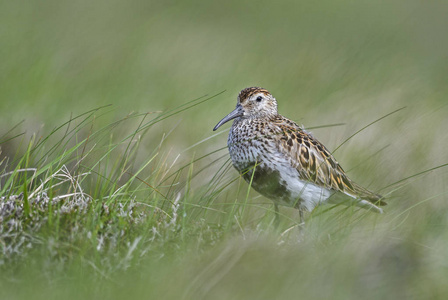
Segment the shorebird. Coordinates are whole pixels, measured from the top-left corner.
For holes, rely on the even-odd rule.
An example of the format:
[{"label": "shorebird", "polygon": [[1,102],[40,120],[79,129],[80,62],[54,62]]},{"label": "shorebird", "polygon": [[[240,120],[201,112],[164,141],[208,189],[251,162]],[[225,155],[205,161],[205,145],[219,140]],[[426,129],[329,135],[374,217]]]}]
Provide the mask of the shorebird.
[{"label": "shorebird", "polygon": [[247,182],[251,183],[253,188],[258,192],[274,202],[277,222],[278,222],[278,205],[293,207],[299,209],[301,222],[303,225],[303,212],[312,210],[320,204],[336,204],[355,205],[379,213],[384,212],[379,206],[386,205],[381,195],[376,194],[357,184],[351,180],[327,148],[310,133],[300,126],[278,113],[276,100],[267,89],[256,87],[250,87],[242,90],[238,95],[236,108],[226,116],[214,127],[214,131],[230,120],[234,120],[228,136],[228,148],[233,165]]}]

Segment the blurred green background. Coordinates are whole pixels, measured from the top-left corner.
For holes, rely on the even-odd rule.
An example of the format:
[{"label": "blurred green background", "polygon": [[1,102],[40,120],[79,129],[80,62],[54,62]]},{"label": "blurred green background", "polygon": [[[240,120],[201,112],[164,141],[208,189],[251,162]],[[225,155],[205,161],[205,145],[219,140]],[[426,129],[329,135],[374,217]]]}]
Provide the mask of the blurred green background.
[{"label": "blurred green background", "polygon": [[1,98],[2,126],[21,119],[41,123],[66,118],[70,112],[78,113],[105,104],[115,104],[118,116],[131,110],[146,111],[166,109],[201,95],[226,90],[227,94],[205,109],[213,114],[196,113],[204,124],[194,125],[195,131],[205,131],[226,111],[232,108],[238,91],[247,86],[258,85],[271,90],[279,101],[281,110],[296,119],[305,118],[308,124],[346,120],[352,115],[405,105],[443,105],[446,93],[448,39],[446,33],[448,22],[446,16],[447,8],[442,1],[321,1],[314,3],[303,1],[226,1],[113,1],[1,1]]},{"label": "blurred green background", "polygon": [[[280,113],[308,127],[345,123],[312,131],[332,151],[360,128],[399,108],[405,108],[359,133],[334,154],[352,178],[374,191],[413,174],[448,163],[448,34],[448,1],[366,1],[173,1],[55,1],[2,1],[0,6],[0,125],[2,135],[16,124],[20,124],[16,131],[44,135],[74,115],[111,103],[108,115],[95,121],[98,127],[123,118],[133,111],[142,112],[166,111],[201,96],[224,92],[211,100],[178,115],[157,127],[157,137],[176,128],[166,144],[174,156],[201,140],[211,136],[213,126],[235,106],[237,93],[247,86],[261,86],[268,89],[278,100]],[[391,218],[377,240],[363,241],[364,235],[349,238],[351,245],[325,248],[318,258],[313,250],[321,241],[299,248],[292,246],[277,257],[275,243],[228,237],[200,259],[190,253],[168,265],[147,264],[159,270],[148,286],[153,295],[178,297],[193,294],[199,295],[197,299],[232,299],[231,287],[235,289],[239,299],[250,299],[249,285],[257,297],[290,299],[298,295],[346,298],[349,292],[361,296],[368,285],[377,297],[429,295],[443,299],[447,292],[442,283],[447,274],[448,221],[447,170],[441,169],[415,179],[404,188],[392,194],[387,210]],[[225,145],[227,124],[220,135],[183,154],[182,158],[188,162],[194,152],[207,153]],[[319,278],[332,288],[320,290],[318,283],[298,271],[302,268],[311,274],[320,258],[325,262],[319,269]],[[125,280],[138,296],[147,294],[145,276]],[[385,233],[392,230],[394,217],[414,205],[396,236]],[[77,285],[61,285],[54,297],[80,292]],[[111,297],[119,297],[129,291],[103,287]],[[14,154],[18,141],[2,147],[3,155]],[[361,273],[365,274],[358,288],[348,285]],[[16,295],[30,298],[34,291],[30,289]],[[204,289],[198,287],[198,281],[211,279]],[[204,271],[193,264],[212,266]],[[379,260],[368,261],[382,250]],[[184,290],[169,289],[179,283]],[[322,275],[331,263],[330,275]],[[245,275],[255,279],[246,281],[241,278]],[[91,296],[90,288],[80,290]],[[178,270],[179,266],[188,270],[184,273]],[[80,285],[89,285],[80,278]],[[309,283],[311,290],[303,290]]]}]

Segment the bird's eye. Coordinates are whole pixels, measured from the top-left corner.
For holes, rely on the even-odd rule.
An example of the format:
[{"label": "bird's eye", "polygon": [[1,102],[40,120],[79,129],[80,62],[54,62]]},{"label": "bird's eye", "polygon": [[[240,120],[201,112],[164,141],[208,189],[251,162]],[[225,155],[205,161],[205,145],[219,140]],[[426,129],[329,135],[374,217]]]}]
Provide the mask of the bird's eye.
[{"label": "bird's eye", "polygon": [[259,95],[256,99],[257,102],[261,102],[263,98],[260,96]]}]

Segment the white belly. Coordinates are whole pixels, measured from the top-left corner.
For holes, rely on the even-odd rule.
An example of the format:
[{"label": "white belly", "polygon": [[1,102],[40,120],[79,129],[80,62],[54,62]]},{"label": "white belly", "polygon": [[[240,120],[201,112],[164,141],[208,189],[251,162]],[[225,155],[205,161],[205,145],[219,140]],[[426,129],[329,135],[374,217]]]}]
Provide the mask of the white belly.
[{"label": "white belly", "polygon": [[289,203],[285,203],[282,205],[293,206],[297,203],[300,208],[306,210],[310,211],[314,209],[317,205],[322,204],[327,202],[330,197],[334,194],[334,192],[324,188],[318,186],[310,182],[301,180],[299,179],[299,175],[297,170],[291,167],[287,167],[277,166],[282,180],[286,183],[287,189],[290,192]]}]

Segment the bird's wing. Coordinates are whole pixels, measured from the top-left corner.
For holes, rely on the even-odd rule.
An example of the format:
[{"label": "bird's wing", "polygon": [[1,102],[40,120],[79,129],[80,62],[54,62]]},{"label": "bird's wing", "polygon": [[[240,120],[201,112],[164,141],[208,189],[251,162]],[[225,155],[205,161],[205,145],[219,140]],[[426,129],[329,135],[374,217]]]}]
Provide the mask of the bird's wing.
[{"label": "bird's wing", "polygon": [[312,182],[316,185],[344,193],[355,198],[361,198],[380,205],[386,203],[381,203],[382,196],[373,193],[355,183],[347,176],[342,168],[325,146],[295,123],[285,118],[280,118],[276,120],[275,125],[279,134],[275,135],[274,139],[279,151],[290,157],[291,163],[298,171],[301,179]]}]

